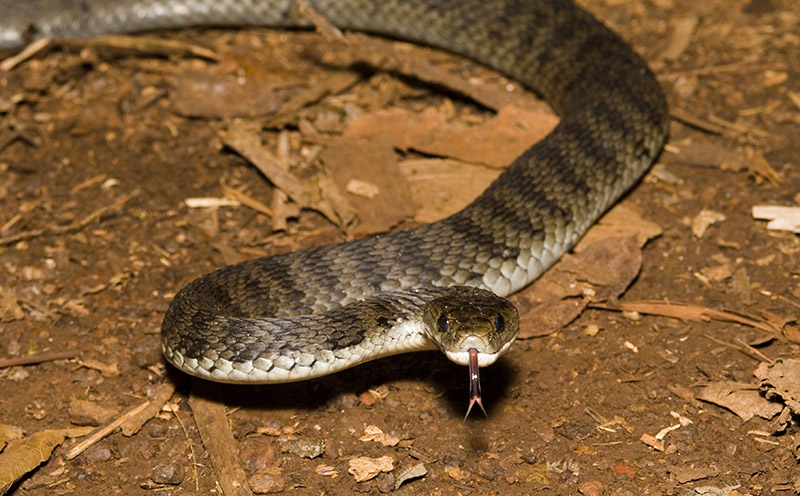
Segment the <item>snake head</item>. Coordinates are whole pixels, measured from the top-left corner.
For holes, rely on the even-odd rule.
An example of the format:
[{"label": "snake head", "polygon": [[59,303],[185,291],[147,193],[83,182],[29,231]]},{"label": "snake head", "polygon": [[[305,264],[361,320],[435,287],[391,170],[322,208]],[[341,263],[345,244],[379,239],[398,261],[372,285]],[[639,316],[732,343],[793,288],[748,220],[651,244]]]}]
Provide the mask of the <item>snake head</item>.
[{"label": "snake head", "polygon": [[511,302],[486,290],[469,287],[453,287],[444,289],[442,295],[436,297],[427,304],[423,313],[423,321],[429,337],[450,360],[458,364],[469,366],[471,361],[469,350],[477,350],[477,365],[481,367],[491,365],[506,351],[518,334],[519,326],[519,318],[517,310]]}]

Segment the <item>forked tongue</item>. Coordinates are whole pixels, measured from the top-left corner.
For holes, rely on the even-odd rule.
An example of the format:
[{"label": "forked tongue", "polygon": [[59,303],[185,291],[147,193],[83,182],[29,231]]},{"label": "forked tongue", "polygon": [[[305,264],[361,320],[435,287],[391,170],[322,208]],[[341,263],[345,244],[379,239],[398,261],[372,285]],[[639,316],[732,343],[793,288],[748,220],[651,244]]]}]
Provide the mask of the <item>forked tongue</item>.
[{"label": "forked tongue", "polygon": [[464,420],[466,421],[473,406],[477,403],[480,408],[483,412],[485,416],[488,416],[482,402],[481,393],[480,378],[478,360],[478,350],[474,348],[470,348],[468,351],[469,357],[469,378],[470,382],[469,389],[469,405]]}]

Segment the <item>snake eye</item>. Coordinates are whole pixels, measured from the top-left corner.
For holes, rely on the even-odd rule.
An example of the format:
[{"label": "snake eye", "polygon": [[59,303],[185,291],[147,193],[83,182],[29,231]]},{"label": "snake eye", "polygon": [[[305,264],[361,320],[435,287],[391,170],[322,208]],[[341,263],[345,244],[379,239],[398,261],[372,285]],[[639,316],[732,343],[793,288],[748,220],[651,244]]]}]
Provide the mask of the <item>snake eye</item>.
[{"label": "snake eye", "polygon": [[498,313],[495,320],[495,324],[494,322],[496,332],[502,332],[504,327],[504,319],[502,315]]},{"label": "snake eye", "polygon": [[440,315],[440,316],[437,320],[437,325],[440,331],[445,333],[448,332],[449,328],[449,321],[446,313],[444,313]]}]

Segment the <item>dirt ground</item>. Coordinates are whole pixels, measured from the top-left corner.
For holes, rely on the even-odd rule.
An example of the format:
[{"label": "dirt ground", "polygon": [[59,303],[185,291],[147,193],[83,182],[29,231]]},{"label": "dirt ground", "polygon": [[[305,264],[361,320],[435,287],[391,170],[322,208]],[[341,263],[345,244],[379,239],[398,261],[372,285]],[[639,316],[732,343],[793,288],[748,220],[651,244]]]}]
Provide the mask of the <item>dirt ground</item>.
[{"label": "dirt ground", "polygon": [[[663,230],[645,245],[639,276],[613,306],[647,300],[687,304],[749,316],[753,321],[695,320],[592,308],[548,335],[518,341],[501,362],[482,371],[487,418],[478,413],[465,420],[467,373],[435,351],[387,358],[318,380],[278,386],[214,388],[194,381],[164,363],[159,344],[160,323],[171,297],[192,278],[232,262],[365,235],[355,227],[345,234],[328,218],[347,220],[350,210],[303,209],[298,213],[232,142],[231,129],[254,129],[266,148],[285,158],[300,183],[315,176],[320,154],[342,146],[339,136],[355,118],[385,109],[403,109],[411,116],[438,109],[455,128],[479,125],[495,115],[487,106],[438,84],[361,63],[356,71],[324,62],[330,42],[316,34],[266,30],[188,30],[150,35],[210,49],[219,60],[159,48],[123,50],[101,44],[56,47],[0,74],[0,241],[0,420],[28,436],[44,430],[108,424],[148,400],[155,417],[125,435],[117,428],[76,455],[77,438],[67,440],[9,491],[14,495],[166,495],[219,493],[211,439],[201,437],[199,412],[218,412],[221,403],[234,436],[220,442],[245,473],[226,474],[254,490],[310,495],[396,492],[400,494],[768,495],[800,493],[800,429],[789,409],[791,397],[764,397],[755,370],[798,355],[800,299],[800,237],[788,231],[770,230],[750,213],[754,205],[799,206],[800,197],[800,4],[792,0],[583,0],[584,5],[633,44],[652,65],[667,93],[674,118],[669,144],[653,171],[622,201]],[[424,48],[413,56],[462,79],[504,89],[509,82],[473,63]],[[701,401],[715,384],[746,390],[750,403],[738,409],[723,401]],[[426,216],[401,197],[401,214],[378,229],[412,226]],[[352,472],[369,458],[388,465],[377,476],[359,483]],[[428,159],[438,154],[399,149],[388,161]],[[380,184],[383,175],[365,169],[360,186]],[[189,208],[189,198],[214,198],[215,208]],[[253,199],[271,208],[277,220],[244,204]],[[11,366],[6,360],[30,358],[32,364]],[[345,194],[355,205],[369,193],[359,195]],[[374,426],[373,440],[362,439]],[[278,211],[289,219],[284,229]]]}]

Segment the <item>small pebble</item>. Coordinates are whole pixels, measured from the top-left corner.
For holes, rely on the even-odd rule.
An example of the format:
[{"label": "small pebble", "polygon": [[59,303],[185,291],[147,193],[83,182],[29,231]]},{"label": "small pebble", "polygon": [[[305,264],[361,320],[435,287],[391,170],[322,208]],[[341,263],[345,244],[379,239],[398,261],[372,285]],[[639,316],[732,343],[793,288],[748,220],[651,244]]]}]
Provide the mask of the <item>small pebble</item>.
[{"label": "small pebble", "polygon": [[325,450],[325,441],[321,439],[299,438],[290,442],[287,449],[293,454],[302,458],[312,459],[322,455]]},{"label": "small pebble", "polygon": [[152,476],[152,480],[158,484],[169,485],[178,485],[182,483],[184,479],[184,474],[183,467],[178,464],[166,464],[156,467]]},{"label": "small pebble", "polygon": [[587,496],[601,496],[603,492],[603,484],[598,481],[588,481],[580,484],[578,487],[580,494]]},{"label": "small pebble", "polygon": [[251,473],[259,472],[267,467],[275,464],[275,459],[277,455],[277,449],[267,440],[262,437],[253,437],[245,439],[239,450],[239,456],[246,470]]},{"label": "small pebble", "polygon": [[256,473],[248,479],[248,484],[253,492],[257,494],[261,494],[278,493],[284,491],[286,487],[286,483],[282,476],[266,473]]},{"label": "small pebble", "polygon": [[494,464],[488,461],[484,460],[479,463],[476,468],[476,473],[481,477],[489,481],[493,481],[497,477],[499,470]]},{"label": "small pebble", "polygon": [[394,474],[390,472],[391,473],[383,473],[378,476],[376,485],[379,492],[385,494],[393,491],[395,486],[396,480]]},{"label": "small pebble", "polygon": [[476,434],[470,437],[470,445],[473,450],[478,453],[484,453],[488,450],[489,446],[489,442],[485,435],[480,434]]},{"label": "small pebble", "polygon": [[112,454],[110,450],[103,446],[99,445],[95,445],[87,450],[84,458],[90,463],[104,462],[109,460],[112,458]]}]

